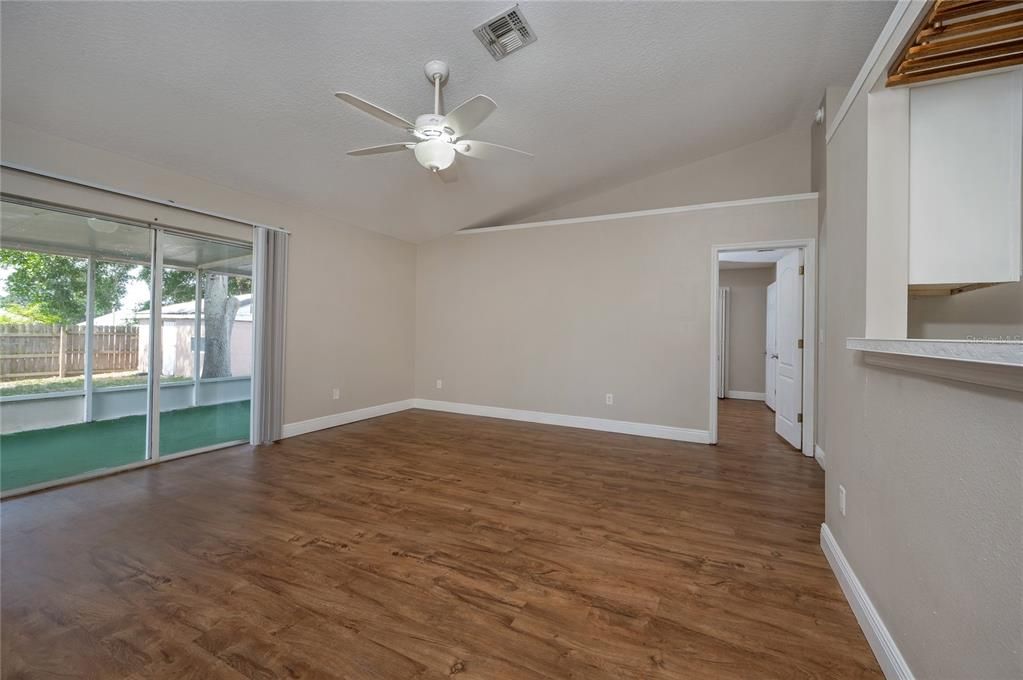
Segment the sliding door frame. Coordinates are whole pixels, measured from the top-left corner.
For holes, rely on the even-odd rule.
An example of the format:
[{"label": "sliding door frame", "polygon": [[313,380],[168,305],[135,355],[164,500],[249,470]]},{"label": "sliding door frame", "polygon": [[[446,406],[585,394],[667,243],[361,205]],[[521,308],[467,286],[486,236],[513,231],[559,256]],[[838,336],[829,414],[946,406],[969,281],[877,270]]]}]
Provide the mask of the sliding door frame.
[{"label": "sliding door frame", "polygon": [[[146,402],[147,406],[144,451],[144,457],[138,461],[119,466],[99,469],[0,492],[0,499],[4,499],[111,475],[148,466],[247,443],[246,439],[233,440],[172,454],[160,455],[160,393],[163,359],[162,298],[165,236],[169,234],[214,243],[253,248],[253,243],[219,236],[210,236],[192,230],[129,219],[0,192],[1,201],[89,218],[97,218],[150,230],[149,351],[146,386]],[[85,361],[83,422],[91,422],[94,360],[95,280],[97,261],[119,261],[113,257],[100,257],[72,249],[67,251],[52,250],[52,254],[88,259],[86,315],[86,354]],[[199,336],[195,334],[193,406],[199,406]],[[196,292],[201,291],[201,278],[208,270],[196,268]],[[195,329],[199,329],[201,322],[199,315],[202,303],[197,293]],[[259,301],[253,293],[251,304],[254,316],[259,312]],[[250,418],[252,410],[250,374]],[[253,268],[257,264],[253,252]],[[253,353],[254,366],[258,357]],[[125,259],[128,264],[139,264]]]},{"label": "sliding door frame", "polygon": [[95,256],[90,256],[88,261],[87,278],[85,338],[84,347],[84,372],[83,379],[84,403],[83,422],[88,422],[92,420],[93,404],[93,384],[94,352],[95,288],[96,260]]},{"label": "sliding door frame", "polygon": [[152,246],[150,288],[149,350],[147,372],[146,459],[155,462],[159,461],[160,393],[160,379],[162,371],[162,334],[163,232],[157,229],[152,232]]}]

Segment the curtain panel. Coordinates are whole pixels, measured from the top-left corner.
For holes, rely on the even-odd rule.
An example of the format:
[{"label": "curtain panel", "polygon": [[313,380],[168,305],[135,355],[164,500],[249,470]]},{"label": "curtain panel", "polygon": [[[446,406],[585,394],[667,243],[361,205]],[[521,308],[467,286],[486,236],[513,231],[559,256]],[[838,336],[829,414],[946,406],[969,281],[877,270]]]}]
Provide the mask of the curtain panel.
[{"label": "curtain panel", "polygon": [[250,443],[256,445],[274,442],[282,438],[284,398],[284,365],[288,260],[288,232],[254,226],[253,243],[253,295],[255,300],[254,315],[253,351],[254,363],[251,385],[252,393],[252,410]]}]

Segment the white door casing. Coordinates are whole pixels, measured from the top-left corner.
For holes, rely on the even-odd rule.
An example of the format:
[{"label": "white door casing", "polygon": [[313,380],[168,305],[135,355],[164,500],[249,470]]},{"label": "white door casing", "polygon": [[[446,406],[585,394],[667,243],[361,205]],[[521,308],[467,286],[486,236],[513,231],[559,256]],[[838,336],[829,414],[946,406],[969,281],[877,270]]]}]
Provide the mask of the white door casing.
[{"label": "white door casing", "polygon": [[800,273],[803,251],[799,249],[785,255],[776,265],[777,309],[777,358],[775,409],[775,427],[778,434],[798,449],[802,449],[802,431],[801,414],[802,408],[803,360],[802,338],[803,318],[803,281]]},{"label": "white door casing", "polygon": [[[801,277],[803,301],[802,317],[803,321],[802,337],[806,348],[802,353],[802,396],[803,430],[811,434],[814,430],[814,390],[816,327],[816,256],[817,250],[816,239],[809,238],[757,241],[713,245],[710,249],[708,260],[711,284],[707,291],[708,297],[709,342],[706,347],[707,352],[708,404],[709,415],[708,424],[709,434],[708,443],[715,444],[719,443],[718,424],[719,399],[717,395],[718,383],[716,370],[718,338],[718,308],[720,254],[726,252],[772,249],[801,249],[805,275]],[[801,452],[808,457],[814,457],[813,437],[808,434],[801,437],[803,445]]]},{"label": "white door casing", "polygon": [[728,387],[728,354],[730,310],[729,288],[722,286],[719,290],[719,311],[718,316],[719,322],[717,362],[718,380],[718,398],[725,398]]},{"label": "white door casing", "polygon": [[777,356],[777,283],[773,282],[766,288],[766,325],[765,366],[765,402],[768,407],[775,411]]}]

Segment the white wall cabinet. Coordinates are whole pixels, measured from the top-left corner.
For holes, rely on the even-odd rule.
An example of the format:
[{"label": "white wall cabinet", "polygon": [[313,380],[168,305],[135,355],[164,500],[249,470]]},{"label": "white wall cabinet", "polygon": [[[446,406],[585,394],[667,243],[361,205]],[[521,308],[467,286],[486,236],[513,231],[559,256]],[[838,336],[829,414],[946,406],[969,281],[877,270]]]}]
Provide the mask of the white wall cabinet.
[{"label": "white wall cabinet", "polygon": [[990,283],[1020,280],[1023,267],[1023,92],[1023,70],[1017,70],[912,88],[910,92],[909,189],[909,285]]}]

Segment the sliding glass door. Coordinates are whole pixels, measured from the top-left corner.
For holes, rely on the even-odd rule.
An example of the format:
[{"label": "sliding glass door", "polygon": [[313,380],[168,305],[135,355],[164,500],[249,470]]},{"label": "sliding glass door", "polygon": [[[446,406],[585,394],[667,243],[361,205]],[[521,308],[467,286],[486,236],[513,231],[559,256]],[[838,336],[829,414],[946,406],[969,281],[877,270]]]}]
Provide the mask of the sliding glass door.
[{"label": "sliding glass door", "polygon": [[164,263],[160,323],[162,346],[159,404],[159,452],[164,456],[245,441],[249,437],[252,346],[251,247],[212,242],[176,234],[165,234],[162,247]]},{"label": "sliding glass door", "polygon": [[251,246],[218,242],[135,224],[6,200],[0,202],[0,492],[31,488],[248,440],[252,351]]},{"label": "sliding glass door", "polygon": [[140,274],[151,264],[154,233],[145,227],[4,201],[0,206],[0,419],[0,488],[6,491],[138,462],[146,459],[147,367],[138,356],[138,330],[131,317],[132,308],[149,300],[149,285]]}]

